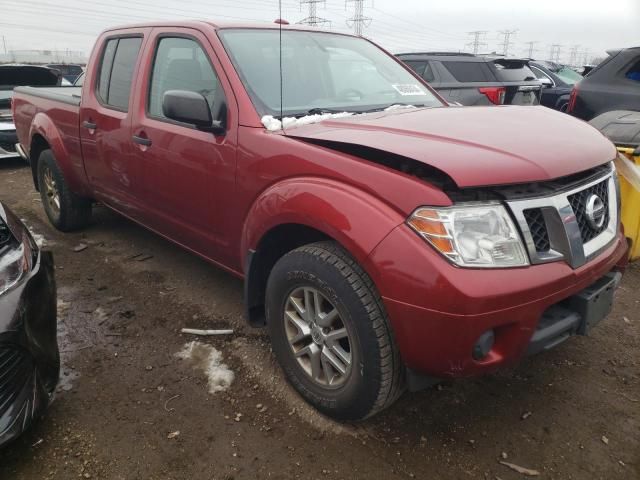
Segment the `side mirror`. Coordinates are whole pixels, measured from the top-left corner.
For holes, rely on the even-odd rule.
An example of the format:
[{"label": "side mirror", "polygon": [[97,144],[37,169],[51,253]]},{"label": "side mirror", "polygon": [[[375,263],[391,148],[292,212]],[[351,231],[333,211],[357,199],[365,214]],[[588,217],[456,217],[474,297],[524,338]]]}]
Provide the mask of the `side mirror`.
[{"label": "side mirror", "polygon": [[193,125],[200,130],[210,131],[215,134],[219,135],[225,133],[225,127],[222,122],[213,120],[210,107],[205,97],[201,94],[196,92],[183,90],[169,90],[164,93],[162,107],[164,116],[170,119]]},{"label": "side mirror", "polygon": [[553,86],[553,82],[549,78],[545,77],[540,79],[539,79],[541,83],[544,88],[549,88]]}]

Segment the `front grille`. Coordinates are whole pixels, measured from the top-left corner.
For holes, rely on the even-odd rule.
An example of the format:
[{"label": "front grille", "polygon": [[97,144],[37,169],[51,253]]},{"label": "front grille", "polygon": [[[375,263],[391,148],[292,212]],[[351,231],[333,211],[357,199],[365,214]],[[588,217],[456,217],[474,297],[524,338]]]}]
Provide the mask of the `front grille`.
[{"label": "front grille", "polygon": [[8,152],[10,152],[14,153],[17,151],[14,143],[10,142],[8,142],[0,141],[0,149],[2,149]]},{"label": "front grille", "polygon": [[[586,243],[593,239],[605,230],[609,224],[609,208],[608,181],[603,181],[586,189],[569,196],[568,199],[576,217],[583,242]],[[605,216],[604,221],[601,227],[595,228],[591,226],[587,219],[586,208],[588,200],[592,195],[596,195],[603,201],[605,212]]]},{"label": "front grille", "polygon": [[537,252],[548,252],[550,249],[550,242],[548,233],[542,210],[538,208],[534,209],[530,209],[522,211],[529,228]]},{"label": "front grille", "polygon": [[[594,179],[568,190],[561,190],[551,195],[539,196],[523,199],[507,200],[508,205],[523,235],[531,263],[536,264],[545,263],[564,259],[574,269],[583,265],[600,253],[616,239],[618,220],[617,210],[617,189],[613,171],[605,176]],[[591,225],[600,222],[586,214],[589,207],[602,207],[602,211],[595,208],[602,223],[601,227]],[[593,198],[597,194],[602,203]]]}]

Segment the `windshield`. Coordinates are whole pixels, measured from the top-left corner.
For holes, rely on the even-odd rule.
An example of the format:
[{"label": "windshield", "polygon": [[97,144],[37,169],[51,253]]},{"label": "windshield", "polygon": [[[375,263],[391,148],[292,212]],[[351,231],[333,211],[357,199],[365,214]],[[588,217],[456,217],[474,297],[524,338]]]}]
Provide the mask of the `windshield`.
[{"label": "windshield", "polygon": [[565,66],[563,66],[557,70],[552,70],[552,72],[560,78],[564,82],[569,85],[573,85],[582,79],[583,77],[579,74],[570,68]]},{"label": "windshield", "polygon": [[[284,116],[299,116],[327,111],[339,111],[359,112],[385,108],[397,104],[421,106],[443,106],[442,102],[401,65],[374,45],[363,39],[341,35],[317,32],[282,30],[282,109]],[[219,31],[219,35],[256,108],[261,115],[280,116],[280,78],[279,31],[275,29],[230,29]]]}]

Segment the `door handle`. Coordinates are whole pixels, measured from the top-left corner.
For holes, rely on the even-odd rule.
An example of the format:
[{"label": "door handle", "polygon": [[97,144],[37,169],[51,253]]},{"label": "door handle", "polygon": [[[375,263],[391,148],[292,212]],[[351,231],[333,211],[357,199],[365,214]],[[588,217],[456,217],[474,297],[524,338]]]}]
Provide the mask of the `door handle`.
[{"label": "door handle", "polygon": [[146,146],[148,146],[147,147],[152,145],[152,140],[148,138],[142,137],[133,134],[132,138],[133,142],[139,145]]},{"label": "door handle", "polygon": [[82,125],[83,127],[91,130],[95,130],[97,127],[98,126],[94,123],[87,121],[83,121]]}]

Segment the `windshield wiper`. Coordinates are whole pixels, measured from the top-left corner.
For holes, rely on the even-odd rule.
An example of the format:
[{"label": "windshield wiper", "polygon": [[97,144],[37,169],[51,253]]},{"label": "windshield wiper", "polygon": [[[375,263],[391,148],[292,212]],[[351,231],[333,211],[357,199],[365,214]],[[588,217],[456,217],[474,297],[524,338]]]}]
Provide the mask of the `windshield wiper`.
[{"label": "windshield wiper", "polygon": [[350,112],[347,110],[332,109],[330,108],[312,108],[306,112],[306,115],[314,115],[330,113],[331,114],[335,113],[339,113]]},{"label": "windshield wiper", "polygon": [[368,110],[364,110],[357,113],[370,113],[380,111],[396,106],[414,107],[418,108],[421,107],[425,107],[425,105],[423,104],[413,104],[405,103],[397,102],[399,103],[395,103],[388,105],[380,107],[376,107]]}]

